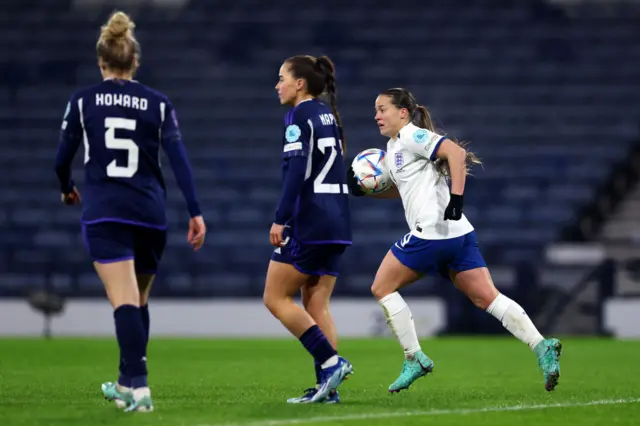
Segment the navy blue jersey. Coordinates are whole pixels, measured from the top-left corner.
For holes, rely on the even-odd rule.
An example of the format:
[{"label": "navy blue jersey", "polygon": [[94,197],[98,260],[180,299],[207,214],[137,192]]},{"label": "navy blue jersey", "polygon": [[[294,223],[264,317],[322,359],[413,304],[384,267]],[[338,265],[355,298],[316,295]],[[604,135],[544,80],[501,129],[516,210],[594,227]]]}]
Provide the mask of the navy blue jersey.
[{"label": "navy blue jersey", "polygon": [[302,181],[296,197],[292,212],[286,223],[291,229],[293,238],[303,244],[351,244],[352,240],[348,191],[346,182],[339,128],[330,107],[315,98],[301,103],[288,113],[285,119],[285,126],[283,142],[283,179],[285,190],[276,218],[278,223],[278,216],[287,217],[281,214],[283,202],[286,197],[286,187],[290,180],[288,175],[295,172],[296,167],[300,167],[298,179]]},{"label": "navy blue jersey", "polygon": [[182,142],[175,111],[167,96],[134,81],[107,79],[99,84],[79,91],[72,96],[67,106],[62,126],[61,143],[58,153],[57,168],[63,191],[69,191],[70,176],[65,176],[65,167],[69,165],[80,142],[84,143],[84,160],[85,182],[81,192],[83,208],[82,219],[84,223],[115,221],[162,228],[167,226],[165,184],[160,165],[160,150],[161,144],[168,155],[179,185],[183,191],[192,216],[199,214],[191,171]]}]

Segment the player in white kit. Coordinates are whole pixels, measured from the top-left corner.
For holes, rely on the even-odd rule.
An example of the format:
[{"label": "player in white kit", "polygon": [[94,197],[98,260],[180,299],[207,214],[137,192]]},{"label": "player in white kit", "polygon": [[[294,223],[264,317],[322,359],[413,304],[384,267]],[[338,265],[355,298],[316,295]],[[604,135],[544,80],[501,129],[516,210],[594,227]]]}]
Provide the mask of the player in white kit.
[{"label": "player in white kit", "polygon": [[[378,270],[371,290],[383,309],[389,325],[404,350],[405,359],[400,376],[389,387],[389,392],[398,392],[409,387],[414,381],[432,371],[435,363],[421,350],[410,310],[398,290],[427,274],[432,275],[438,274],[451,281],[477,306],[497,318],[509,332],[526,344],[535,352],[544,375],[546,390],[551,391],[557,385],[560,374],[559,358],[563,345],[556,339],[544,339],[521,306],[496,289],[479,249],[474,228],[462,212],[465,181],[469,167],[480,162],[474,154],[465,150],[463,146],[435,132],[427,109],[417,104],[413,95],[405,89],[394,88],[383,91],[377,98],[375,119],[382,135],[388,137],[386,160],[394,186],[382,193],[369,195],[378,198],[401,198],[410,232],[395,243],[385,257]],[[365,195],[354,176],[353,169],[348,170],[348,179],[352,194],[357,196]]]}]

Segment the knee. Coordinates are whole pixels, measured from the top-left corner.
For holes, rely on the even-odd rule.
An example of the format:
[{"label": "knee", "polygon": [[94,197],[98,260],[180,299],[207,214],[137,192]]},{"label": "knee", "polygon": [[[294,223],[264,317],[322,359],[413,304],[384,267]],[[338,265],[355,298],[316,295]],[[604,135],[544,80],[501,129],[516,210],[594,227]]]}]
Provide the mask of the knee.
[{"label": "knee", "polygon": [[486,289],[486,291],[471,295],[469,298],[474,305],[480,309],[486,311],[494,300],[495,300],[499,293],[495,287],[491,286],[492,287]]},{"label": "knee", "polygon": [[491,301],[487,301],[487,299],[482,297],[471,297],[470,299],[473,304],[478,308],[486,311],[491,303]]},{"label": "knee", "polygon": [[266,308],[273,313],[274,303],[273,299],[270,294],[265,291],[263,294],[263,302]]},{"label": "knee", "polygon": [[387,296],[395,291],[392,287],[393,286],[384,285],[378,282],[374,282],[374,283],[371,288],[371,292],[374,297],[378,300],[380,300]]},{"label": "knee", "polygon": [[266,308],[276,317],[278,317],[279,306],[282,299],[273,294],[269,292],[265,291],[263,295],[263,302]]}]

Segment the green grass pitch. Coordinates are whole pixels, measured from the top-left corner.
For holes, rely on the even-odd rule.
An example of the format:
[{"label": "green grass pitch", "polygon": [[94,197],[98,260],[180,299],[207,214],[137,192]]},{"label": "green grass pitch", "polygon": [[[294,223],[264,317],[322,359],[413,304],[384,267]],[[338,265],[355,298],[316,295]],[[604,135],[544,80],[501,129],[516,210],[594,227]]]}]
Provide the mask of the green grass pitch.
[{"label": "green grass pitch", "polygon": [[0,339],[0,426],[72,426],[119,425],[198,426],[247,425],[260,426],[299,425],[468,425],[477,426],[562,424],[573,425],[640,425],[640,342],[623,342],[605,339],[563,338],[562,375],[556,392],[546,393],[534,354],[524,345],[511,338],[464,338],[442,338],[422,341],[423,350],[436,361],[434,374],[418,380],[409,391],[393,395],[387,393],[387,388],[400,371],[403,357],[400,347],[392,339],[343,340],[339,351],[353,363],[355,372],[340,388],[342,405],[287,405],[286,399],[299,394],[314,381],[312,360],[295,340],[224,340],[152,339],[148,355],[150,382],[156,410],[152,413],[123,413],[101,397],[100,383],[116,379],[118,351],[113,339]]}]

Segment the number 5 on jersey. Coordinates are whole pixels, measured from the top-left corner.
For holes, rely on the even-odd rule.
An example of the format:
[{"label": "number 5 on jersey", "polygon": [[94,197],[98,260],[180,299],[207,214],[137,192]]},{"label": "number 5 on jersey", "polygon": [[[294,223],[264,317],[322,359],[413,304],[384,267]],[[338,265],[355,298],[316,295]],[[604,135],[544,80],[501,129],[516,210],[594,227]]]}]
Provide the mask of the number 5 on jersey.
[{"label": "number 5 on jersey", "polygon": [[118,166],[115,159],[107,166],[106,170],[107,176],[117,178],[130,178],[134,176],[138,169],[139,153],[139,148],[133,140],[126,138],[119,138],[115,136],[115,130],[124,130],[135,131],[136,127],[136,120],[123,118],[107,117],[105,120],[105,145],[107,149],[122,150],[126,150],[128,154],[126,166]]},{"label": "number 5 on jersey", "polygon": [[[110,149],[127,151],[127,166],[118,166],[115,159],[107,166],[106,173],[108,177],[119,178],[130,178],[134,176],[138,169],[139,155],[139,148],[132,139],[124,138],[119,138],[115,136],[115,130],[121,130],[136,131],[136,120],[114,117],[107,117],[104,124],[106,129],[104,138],[106,148]],[[86,136],[84,141],[85,149],[85,164],[90,160],[89,148]]]}]

